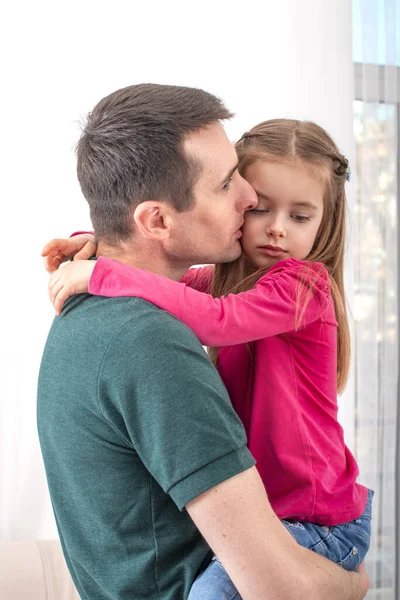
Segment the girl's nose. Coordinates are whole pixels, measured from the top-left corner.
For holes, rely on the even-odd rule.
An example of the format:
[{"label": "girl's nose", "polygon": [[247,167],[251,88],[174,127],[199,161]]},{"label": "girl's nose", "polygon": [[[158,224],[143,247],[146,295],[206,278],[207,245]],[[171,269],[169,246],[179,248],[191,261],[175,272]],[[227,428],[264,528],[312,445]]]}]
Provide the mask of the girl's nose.
[{"label": "girl's nose", "polygon": [[268,225],[266,229],[267,233],[267,234],[276,239],[280,238],[285,237],[286,233],[285,229],[281,221],[275,220],[275,221],[269,224]]}]

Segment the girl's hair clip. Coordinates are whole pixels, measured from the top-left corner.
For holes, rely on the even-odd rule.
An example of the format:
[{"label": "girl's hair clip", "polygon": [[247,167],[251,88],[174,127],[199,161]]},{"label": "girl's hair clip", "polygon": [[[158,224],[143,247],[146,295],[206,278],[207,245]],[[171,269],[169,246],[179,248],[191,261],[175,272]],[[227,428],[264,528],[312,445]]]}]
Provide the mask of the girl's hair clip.
[{"label": "girl's hair clip", "polygon": [[346,171],[346,181],[349,182],[351,181],[351,170],[349,166]]}]

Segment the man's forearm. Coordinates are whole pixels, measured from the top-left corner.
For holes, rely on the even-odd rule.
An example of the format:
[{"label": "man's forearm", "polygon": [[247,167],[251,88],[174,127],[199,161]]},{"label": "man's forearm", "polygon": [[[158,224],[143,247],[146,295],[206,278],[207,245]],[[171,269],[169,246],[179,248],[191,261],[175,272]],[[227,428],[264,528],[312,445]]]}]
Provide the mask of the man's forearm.
[{"label": "man's forearm", "polygon": [[310,583],[311,590],[309,598],[321,600],[362,600],[365,596],[368,589],[369,579],[365,572],[359,573],[347,571],[329,560],[315,553],[308,550],[302,549],[304,552],[304,567],[308,573],[307,579]]},{"label": "man's forearm", "polygon": [[207,541],[222,562],[243,600],[363,600],[368,586],[368,576],[348,572],[330,561],[298,545],[273,512],[266,497],[265,490],[257,471],[254,467],[229,479],[204,493],[187,505],[188,512]]}]

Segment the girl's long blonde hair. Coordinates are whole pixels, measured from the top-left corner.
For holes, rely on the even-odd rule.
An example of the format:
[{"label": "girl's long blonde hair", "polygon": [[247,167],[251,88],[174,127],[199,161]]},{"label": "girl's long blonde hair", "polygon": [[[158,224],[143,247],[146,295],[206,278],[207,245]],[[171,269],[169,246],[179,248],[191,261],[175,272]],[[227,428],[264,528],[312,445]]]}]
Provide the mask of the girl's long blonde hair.
[{"label": "girl's long blonde hair", "polygon": [[[311,172],[317,179],[325,181],[323,216],[313,247],[305,260],[321,262],[328,271],[338,327],[337,342],[337,390],[340,394],[346,385],[350,363],[350,335],[345,300],[343,275],[344,263],[346,217],[346,206],[345,185],[348,168],[348,161],[340,152],[327,132],[315,123],[288,119],[275,119],[261,123],[243,135],[236,145],[239,161],[239,171],[244,177],[247,168],[256,161],[261,160],[276,162],[298,160],[311,168]],[[238,293],[253,288],[256,282],[268,269],[257,269],[243,253],[236,261],[215,266],[211,292],[214,297],[220,297],[230,293]],[[217,348],[210,348],[209,353],[215,365],[217,361]],[[300,310],[304,314],[304,305]]]}]

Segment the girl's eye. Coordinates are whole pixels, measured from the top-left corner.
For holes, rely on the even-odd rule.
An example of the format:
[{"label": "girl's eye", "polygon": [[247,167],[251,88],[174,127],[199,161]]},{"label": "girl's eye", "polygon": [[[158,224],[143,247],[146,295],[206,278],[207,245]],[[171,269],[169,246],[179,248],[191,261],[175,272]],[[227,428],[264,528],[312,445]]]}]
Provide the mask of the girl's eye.
[{"label": "girl's eye", "polygon": [[247,212],[254,214],[264,214],[268,213],[268,209],[259,209],[255,208],[248,211]]},{"label": "girl's eye", "polygon": [[293,215],[293,217],[292,218],[297,222],[301,223],[306,222],[311,220],[312,219],[308,216],[302,215]]}]

